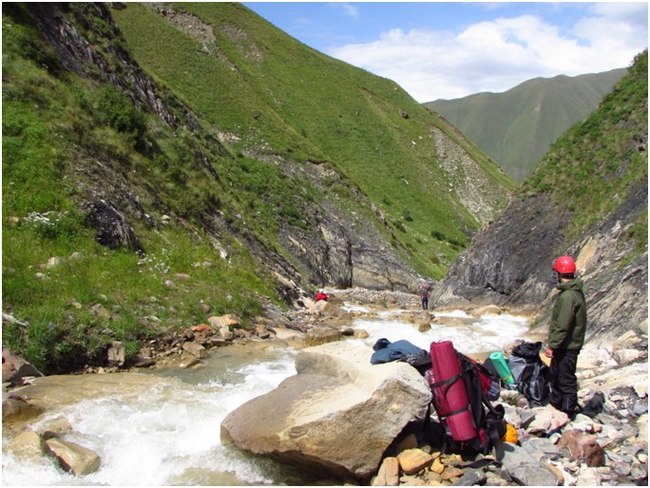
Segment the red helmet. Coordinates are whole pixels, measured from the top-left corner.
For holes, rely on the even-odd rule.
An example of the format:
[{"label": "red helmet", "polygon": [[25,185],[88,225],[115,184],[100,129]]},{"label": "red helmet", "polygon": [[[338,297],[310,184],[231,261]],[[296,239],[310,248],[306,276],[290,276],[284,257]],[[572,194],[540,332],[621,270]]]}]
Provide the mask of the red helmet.
[{"label": "red helmet", "polygon": [[564,275],[575,274],[576,270],[576,265],[573,259],[569,256],[561,256],[556,259],[553,266],[553,270],[557,271],[559,274]]}]

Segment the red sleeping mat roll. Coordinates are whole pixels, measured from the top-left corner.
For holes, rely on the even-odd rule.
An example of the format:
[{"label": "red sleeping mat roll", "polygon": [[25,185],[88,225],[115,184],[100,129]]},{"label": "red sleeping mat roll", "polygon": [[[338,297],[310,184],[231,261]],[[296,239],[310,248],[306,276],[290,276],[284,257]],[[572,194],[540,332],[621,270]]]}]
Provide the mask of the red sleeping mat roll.
[{"label": "red sleeping mat roll", "polygon": [[433,396],[433,403],[439,417],[444,417],[453,439],[460,442],[469,440],[477,436],[477,431],[474,426],[472,413],[469,409],[468,400],[463,379],[460,376],[460,366],[455,348],[450,340],[440,342],[432,342],[430,346],[430,353],[432,364],[431,372],[433,383],[429,380]]}]

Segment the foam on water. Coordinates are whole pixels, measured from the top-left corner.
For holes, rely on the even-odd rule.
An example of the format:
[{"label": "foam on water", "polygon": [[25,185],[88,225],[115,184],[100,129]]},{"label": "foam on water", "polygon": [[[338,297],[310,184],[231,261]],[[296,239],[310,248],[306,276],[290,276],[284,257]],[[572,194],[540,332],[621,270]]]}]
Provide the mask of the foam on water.
[{"label": "foam on water", "polygon": [[[431,329],[425,332],[419,332],[413,324],[399,320],[371,319],[358,319],[354,321],[354,329],[365,329],[370,336],[363,341],[372,346],[380,338],[386,338],[392,342],[399,340],[406,340],[428,351],[431,342],[438,341],[451,340],[459,352],[470,354],[489,352],[501,350],[508,344],[519,338],[523,338],[529,326],[526,319],[510,315],[486,315],[479,319],[469,320],[450,325],[431,323]],[[459,318],[471,318],[463,312],[457,313],[449,312],[447,316]]]},{"label": "foam on water", "polygon": [[68,485],[72,484],[95,485],[154,485],[187,484],[178,474],[195,470],[232,473],[234,481],[256,484],[269,484],[275,481],[240,451],[220,445],[220,424],[227,414],[250,399],[274,389],[281,381],[295,373],[293,358],[289,354],[286,358],[267,362],[258,362],[242,367],[240,373],[244,381],[224,385],[220,380],[192,386],[183,382],[163,382],[126,401],[117,393],[102,398],[83,401],[42,418],[38,423],[43,423],[56,416],[64,416],[74,427],[75,434],[64,438],[96,451],[101,459],[102,467],[98,472],[81,478],[76,478],[60,471],[49,461],[28,462],[16,460],[10,455],[3,456],[3,485]]}]

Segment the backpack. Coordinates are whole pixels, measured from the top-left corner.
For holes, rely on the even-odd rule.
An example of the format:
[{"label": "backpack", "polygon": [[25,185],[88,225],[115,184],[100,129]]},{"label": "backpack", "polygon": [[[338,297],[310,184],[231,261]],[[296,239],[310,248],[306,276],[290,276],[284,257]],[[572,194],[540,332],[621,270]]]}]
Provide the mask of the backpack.
[{"label": "backpack", "polygon": [[433,367],[424,374],[432,392],[432,403],[440,421],[448,434],[445,439],[446,445],[454,452],[469,454],[476,453],[486,454],[499,443],[507,428],[504,419],[505,411],[502,405],[493,406],[489,401],[498,399],[500,388],[500,381],[493,377],[487,369],[466,356],[457,352],[450,341],[431,343],[430,356]]},{"label": "backpack", "polygon": [[531,342],[524,342],[512,348],[513,350],[508,360],[508,365],[512,373],[516,388],[520,393],[524,394],[532,406],[542,406],[548,404],[550,391],[549,384],[550,369],[541,360],[539,356],[543,342],[529,343]]}]

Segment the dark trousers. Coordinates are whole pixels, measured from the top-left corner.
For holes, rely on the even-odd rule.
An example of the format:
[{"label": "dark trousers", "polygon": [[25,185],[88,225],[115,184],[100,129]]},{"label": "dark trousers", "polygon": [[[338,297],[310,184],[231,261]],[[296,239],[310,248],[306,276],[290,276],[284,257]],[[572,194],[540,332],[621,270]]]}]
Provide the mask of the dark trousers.
[{"label": "dark trousers", "polygon": [[551,385],[550,402],[555,408],[571,415],[575,412],[577,405],[577,397],[578,385],[576,375],[577,360],[581,349],[554,349],[550,367]]},{"label": "dark trousers", "polygon": [[422,297],[422,307],[424,310],[428,309],[428,297]]}]

